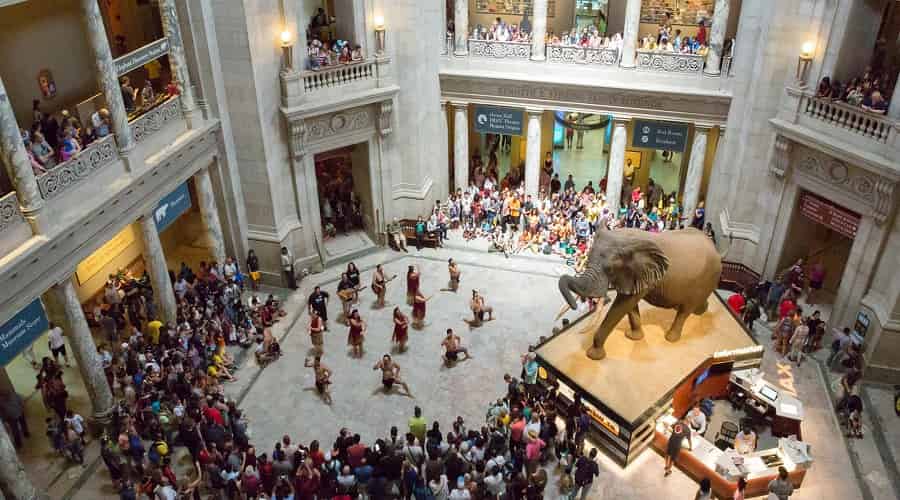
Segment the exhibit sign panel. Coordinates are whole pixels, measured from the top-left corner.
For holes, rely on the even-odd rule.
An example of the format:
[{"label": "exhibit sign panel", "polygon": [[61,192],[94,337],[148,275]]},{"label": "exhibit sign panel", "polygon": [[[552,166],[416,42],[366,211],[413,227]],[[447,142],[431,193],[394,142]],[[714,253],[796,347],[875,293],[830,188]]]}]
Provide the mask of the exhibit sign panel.
[{"label": "exhibit sign panel", "polygon": [[858,229],[860,221],[860,216],[823,198],[819,197],[807,192],[803,192],[800,199],[799,208],[802,215],[811,220],[817,223],[825,226],[849,238],[854,238]]},{"label": "exhibit sign panel", "polygon": [[49,328],[49,323],[41,299],[37,298],[6,322],[0,328],[0,366],[5,366]]},{"label": "exhibit sign panel", "polygon": [[658,122],[642,120],[635,120],[633,134],[632,147],[680,152],[684,152],[686,148],[688,132],[688,125],[683,123],[663,122]]},{"label": "exhibit sign panel", "polygon": [[475,108],[475,128],[476,132],[508,135],[522,135],[523,131],[524,111],[519,109],[490,106],[477,105]]},{"label": "exhibit sign panel", "polygon": [[76,278],[80,286],[84,284],[110,262],[124,252],[136,239],[136,232],[133,224],[130,224],[118,233],[76,266]]},{"label": "exhibit sign panel", "polygon": [[160,201],[153,213],[158,232],[161,232],[169,226],[181,215],[191,208],[190,192],[185,181]]},{"label": "exhibit sign panel", "polygon": [[165,37],[145,45],[133,51],[114,59],[113,63],[117,75],[121,76],[126,74],[133,70],[138,68],[153,60],[157,59],[169,53],[170,47],[168,38]]}]

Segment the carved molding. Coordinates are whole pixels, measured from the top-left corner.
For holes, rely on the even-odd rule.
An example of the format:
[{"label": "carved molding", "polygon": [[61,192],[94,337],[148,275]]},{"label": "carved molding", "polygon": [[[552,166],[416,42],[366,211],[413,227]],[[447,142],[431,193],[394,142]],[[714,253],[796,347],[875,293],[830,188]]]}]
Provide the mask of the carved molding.
[{"label": "carved molding", "polygon": [[87,147],[70,160],[53,168],[46,173],[37,177],[38,186],[42,196],[46,200],[52,199],[89,176],[94,172],[118,160],[119,156],[115,143],[113,135],[110,134]]},{"label": "carved molding", "polygon": [[161,130],[166,127],[169,122],[182,119],[182,110],[180,104],[180,98],[176,96],[139,117],[131,123],[131,127],[135,142],[140,143]]},{"label": "carved molding", "polygon": [[384,137],[392,133],[392,121],[393,101],[389,100],[380,102],[379,125],[379,131],[382,137]]},{"label": "carved molding", "polygon": [[772,157],[770,163],[770,169],[773,174],[780,178],[783,178],[790,164],[792,146],[793,142],[781,135],[776,135],[775,143],[773,147]]},{"label": "carved molding", "polygon": [[551,45],[547,46],[546,53],[547,60],[553,63],[574,64],[589,64],[605,66],[615,66],[618,61],[618,51],[613,48],[599,48],[599,49],[570,46],[561,46]]},{"label": "carved molding", "polygon": [[673,73],[681,73],[698,74],[702,72],[704,64],[704,60],[703,56],[692,54],[684,54],[671,52],[647,52],[639,50],[637,51],[636,68],[642,70]]},{"label": "carved molding", "polygon": [[469,39],[468,44],[469,54],[474,57],[485,57],[499,59],[530,59],[532,46],[530,42],[510,42]]},{"label": "carved molding", "polygon": [[18,199],[15,192],[10,192],[0,198],[0,235],[8,227],[16,223],[24,221],[24,218],[20,212]]},{"label": "carved molding", "polygon": [[850,165],[843,161],[814,149],[797,144],[793,149],[793,163],[797,170],[848,193],[853,197],[862,201],[872,209],[874,217],[877,223],[881,224],[890,216],[894,206],[893,200],[896,182],[875,173]]},{"label": "carved molding", "polygon": [[305,147],[307,132],[306,122],[303,119],[290,124],[290,128],[291,136],[290,141],[292,153],[295,159],[300,159],[306,152]]},{"label": "carved molding", "polygon": [[[289,126],[292,154],[295,159],[300,159],[306,152],[309,145],[338,136],[366,129],[375,126],[372,106],[365,105],[349,109],[308,118],[301,118],[291,121]],[[378,120],[379,131],[383,136],[391,133],[390,122],[390,116],[392,109],[391,101],[384,101],[380,104]],[[385,122],[385,114],[387,114],[387,121]],[[388,123],[386,130],[384,123]],[[383,103],[389,103],[387,107]]]}]

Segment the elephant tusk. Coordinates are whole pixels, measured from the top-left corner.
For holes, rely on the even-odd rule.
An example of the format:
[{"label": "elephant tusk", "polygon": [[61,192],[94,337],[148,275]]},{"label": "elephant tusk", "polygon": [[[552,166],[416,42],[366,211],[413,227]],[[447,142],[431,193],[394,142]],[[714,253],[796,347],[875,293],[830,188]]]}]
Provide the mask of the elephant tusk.
[{"label": "elephant tusk", "polygon": [[564,314],[570,310],[570,308],[568,304],[564,304],[561,308],[554,321],[558,321]]}]

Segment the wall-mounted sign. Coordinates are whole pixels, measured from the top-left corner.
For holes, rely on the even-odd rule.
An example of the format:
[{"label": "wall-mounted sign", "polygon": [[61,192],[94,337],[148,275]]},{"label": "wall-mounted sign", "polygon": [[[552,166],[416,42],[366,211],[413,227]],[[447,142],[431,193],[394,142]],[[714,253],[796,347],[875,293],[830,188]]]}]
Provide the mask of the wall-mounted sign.
[{"label": "wall-mounted sign", "polygon": [[860,221],[860,215],[843,208],[825,199],[808,192],[802,192],[800,199],[799,208],[802,215],[815,222],[825,226],[841,234],[850,238],[854,238],[858,229]]},{"label": "wall-mounted sign", "polygon": [[129,224],[124,229],[114,236],[76,266],[76,278],[79,284],[82,285],[99,272],[111,261],[117,257],[129,247],[136,239],[135,229],[133,224]]},{"label": "wall-mounted sign", "polygon": [[870,319],[865,312],[859,311],[853,327],[853,333],[858,337],[857,342],[861,344],[865,337],[870,325]]},{"label": "wall-mounted sign", "polygon": [[121,76],[143,65],[168,53],[170,49],[169,39],[164,37],[117,58],[113,62],[117,75]]},{"label": "wall-mounted sign", "polygon": [[38,337],[50,327],[40,298],[33,301],[10,319],[0,326],[0,366],[5,366]]},{"label": "wall-mounted sign", "polygon": [[665,122],[658,122],[642,120],[635,120],[633,134],[632,147],[639,148],[684,152],[686,148],[688,132],[688,124]]},{"label": "wall-mounted sign", "polygon": [[190,192],[186,182],[178,186],[177,188],[162,199],[160,201],[153,213],[158,232],[162,232],[164,230],[181,215],[187,211],[191,206]]},{"label": "wall-mounted sign", "polygon": [[475,131],[481,133],[487,133],[511,135],[522,135],[523,127],[523,110],[519,109],[504,108],[479,105],[475,107]]}]

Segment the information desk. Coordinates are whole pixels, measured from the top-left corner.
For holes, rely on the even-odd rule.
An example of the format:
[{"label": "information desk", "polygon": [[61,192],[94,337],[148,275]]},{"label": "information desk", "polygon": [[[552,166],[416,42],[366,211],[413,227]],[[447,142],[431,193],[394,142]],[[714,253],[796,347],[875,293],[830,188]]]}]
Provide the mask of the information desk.
[{"label": "information desk", "polygon": [[779,437],[796,436],[798,440],[802,438],[800,425],[804,414],[802,402],[785,391],[763,380],[763,374],[756,368],[741,370],[736,370],[732,372],[730,379],[731,384],[743,390],[749,398],[744,407],[754,408],[763,416],[772,418],[772,434]]},{"label": "information desk", "polygon": [[[806,471],[812,463],[808,444],[788,438],[780,438],[776,448],[760,450],[742,456],[730,447],[724,451],[718,448],[701,434],[692,431],[691,443],[693,447],[689,448],[687,440],[683,441],[683,448],[676,461],[676,465],[689,476],[698,481],[709,477],[716,497],[726,499],[732,497],[737,487],[737,480],[742,477],[748,482],[745,497],[766,495],[769,482],[777,477],[779,467],[785,467],[794,486],[800,488]],[[664,456],[672,426],[677,420],[671,410],[657,421],[653,447]]]}]

